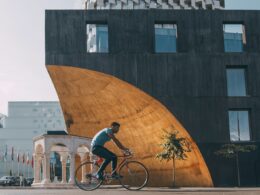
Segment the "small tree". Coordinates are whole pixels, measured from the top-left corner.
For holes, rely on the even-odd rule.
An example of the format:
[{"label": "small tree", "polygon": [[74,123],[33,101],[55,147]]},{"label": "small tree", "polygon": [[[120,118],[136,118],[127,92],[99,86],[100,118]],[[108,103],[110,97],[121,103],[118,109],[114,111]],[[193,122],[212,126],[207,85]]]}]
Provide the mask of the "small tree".
[{"label": "small tree", "polygon": [[191,152],[191,144],[188,140],[187,138],[182,137],[178,137],[178,131],[168,132],[164,130],[165,133],[162,138],[163,142],[163,143],[159,145],[162,146],[163,150],[162,152],[157,154],[156,157],[158,159],[161,161],[164,160],[168,161],[172,160],[173,162],[173,186],[175,186],[175,161],[178,160],[183,160],[187,159],[188,156],[186,154],[187,152]]},{"label": "small tree", "polygon": [[240,176],[239,159],[239,153],[247,153],[256,150],[257,147],[254,145],[241,145],[229,144],[225,144],[217,151],[214,153],[217,155],[223,156],[224,158],[228,158],[230,159],[235,157],[236,159],[237,176],[238,180],[238,186],[240,186]]}]

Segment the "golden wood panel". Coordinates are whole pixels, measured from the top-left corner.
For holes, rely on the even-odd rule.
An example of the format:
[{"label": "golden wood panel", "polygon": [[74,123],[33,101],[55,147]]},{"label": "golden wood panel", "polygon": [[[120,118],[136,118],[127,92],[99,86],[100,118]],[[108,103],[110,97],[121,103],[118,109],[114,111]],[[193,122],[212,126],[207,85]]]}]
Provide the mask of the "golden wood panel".
[{"label": "golden wood panel", "polygon": [[[184,161],[177,161],[176,166],[176,182],[177,186],[213,186],[212,180],[209,171],[197,146],[185,129],[167,108],[155,99],[137,88],[125,82],[110,75],[86,69],[64,66],[47,65],[47,68],[52,79],[58,94],[68,130],[70,134],[89,137],[93,137],[99,130],[109,126],[112,121],[118,121],[121,125],[121,129],[117,136],[122,141],[124,145],[130,148],[134,151],[136,159],[144,163],[149,170],[151,176],[149,186],[170,186],[172,183],[172,162],[161,162],[154,158],[156,154],[162,150],[159,145],[163,133],[163,129],[170,131],[177,129],[181,136],[187,137],[192,143],[193,151],[188,154],[188,159]],[[121,153],[112,142],[106,146],[117,153]]]}]

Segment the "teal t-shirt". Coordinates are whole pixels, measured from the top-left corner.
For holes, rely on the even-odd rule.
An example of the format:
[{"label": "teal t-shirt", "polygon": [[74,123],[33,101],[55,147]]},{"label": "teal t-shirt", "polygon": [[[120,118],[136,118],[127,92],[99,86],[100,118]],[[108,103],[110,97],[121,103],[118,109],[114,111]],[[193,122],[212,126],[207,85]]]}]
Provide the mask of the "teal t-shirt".
[{"label": "teal t-shirt", "polygon": [[111,138],[107,135],[109,134],[113,134],[113,132],[111,128],[106,128],[102,130],[97,133],[93,138],[91,144],[92,147],[97,146],[104,146],[104,145],[106,142],[111,140]]}]

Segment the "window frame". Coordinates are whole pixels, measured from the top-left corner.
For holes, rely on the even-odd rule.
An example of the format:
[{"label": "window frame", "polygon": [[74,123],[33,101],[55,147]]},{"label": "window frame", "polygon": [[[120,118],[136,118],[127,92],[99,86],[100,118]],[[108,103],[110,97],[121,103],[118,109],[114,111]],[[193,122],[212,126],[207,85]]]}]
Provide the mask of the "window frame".
[{"label": "window frame", "polygon": [[[251,116],[251,112],[252,112],[250,108],[229,108],[227,112],[228,124],[229,140],[232,143],[241,143],[252,142],[253,140],[252,131]],[[239,136],[239,140],[234,140],[236,141],[231,140],[230,129],[230,121],[229,112],[232,111],[238,111],[236,112],[243,111],[247,111],[248,113],[248,119],[249,135],[249,140],[240,140],[240,138]]]},{"label": "window frame", "polygon": [[[178,45],[178,23],[175,21],[154,21],[153,26],[153,53],[156,54],[174,54],[178,53],[178,49],[179,51],[178,47],[179,43]],[[175,25],[176,27],[176,51],[174,52],[157,52],[156,49],[156,36],[155,25]]]},{"label": "window frame", "polygon": [[[245,24],[244,21],[224,21],[222,24],[222,31],[223,47],[223,52],[226,53],[237,54],[246,52],[247,40],[247,36],[246,29],[247,29]],[[225,40],[224,33],[225,33],[224,29],[224,25],[242,25],[242,30],[244,34],[242,34],[242,51],[225,51]],[[243,35],[245,38],[245,43],[244,45]],[[244,31],[243,29],[244,27]]]},{"label": "window frame", "polygon": [[[243,98],[244,97],[250,97],[249,93],[248,84],[248,65],[226,65],[225,69],[226,87],[226,96],[230,98],[234,98],[239,97]],[[228,95],[228,79],[227,70],[230,69],[244,69],[244,73],[245,87],[245,93],[247,93],[243,96],[236,96]]]},{"label": "window frame", "polygon": [[[86,54],[106,54],[110,53],[110,38],[109,38],[110,36],[109,35],[110,29],[107,21],[86,21],[85,24],[85,48]],[[88,49],[88,42],[87,42],[88,40],[87,25],[106,25],[107,27],[107,42],[108,48],[107,52],[96,52],[98,51],[93,52],[89,52]]]}]

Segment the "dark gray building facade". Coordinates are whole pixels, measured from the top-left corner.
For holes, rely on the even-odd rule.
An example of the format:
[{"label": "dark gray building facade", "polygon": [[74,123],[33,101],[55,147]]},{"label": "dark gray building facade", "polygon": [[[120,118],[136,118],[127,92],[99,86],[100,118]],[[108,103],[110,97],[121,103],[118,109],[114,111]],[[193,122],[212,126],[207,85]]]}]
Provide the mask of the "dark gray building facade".
[{"label": "dark gray building facade", "polygon": [[[158,100],[170,110],[188,131],[199,147],[211,174],[212,179],[215,186],[237,186],[238,179],[236,159],[226,159],[214,153],[224,144],[253,144],[258,146],[257,150],[239,155],[239,162],[241,186],[260,186],[260,74],[260,11],[196,10],[149,10],[50,10],[46,10],[46,66],[51,64],[80,67],[101,72],[112,75],[137,87]],[[108,53],[88,53],[86,41],[86,24],[106,24],[108,31]],[[156,52],[155,24],[175,24],[177,27],[176,52]],[[243,24],[246,41],[243,47],[243,51],[237,52],[225,52],[223,26],[225,24]],[[228,87],[236,85],[236,80],[239,76],[233,79],[233,84],[228,83],[228,69],[243,69],[245,92],[241,95],[228,95]],[[232,139],[232,131],[236,135]]]}]

